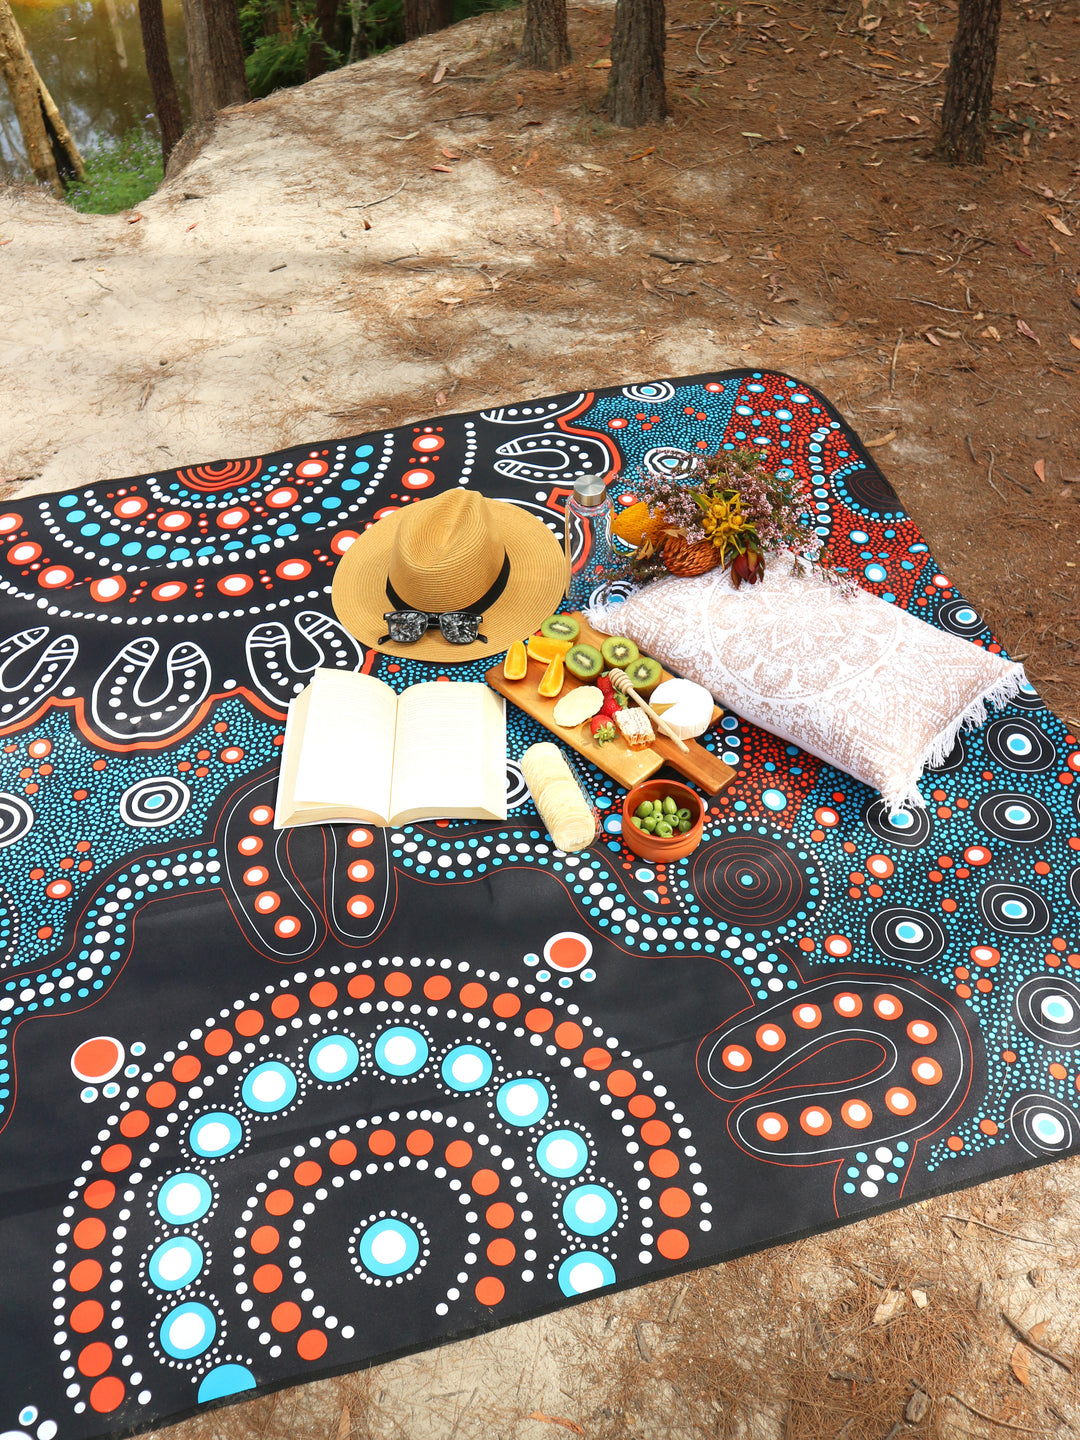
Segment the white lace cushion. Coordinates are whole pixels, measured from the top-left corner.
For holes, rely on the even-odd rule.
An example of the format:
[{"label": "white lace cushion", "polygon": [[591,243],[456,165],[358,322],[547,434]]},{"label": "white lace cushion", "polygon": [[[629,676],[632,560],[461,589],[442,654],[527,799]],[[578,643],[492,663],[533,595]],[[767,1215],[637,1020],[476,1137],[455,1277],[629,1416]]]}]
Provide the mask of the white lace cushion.
[{"label": "white lace cushion", "polygon": [[850,598],[816,575],[789,571],[787,561],[775,560],[760,584],[735,589],[726,573],[715,571],[694,579],[660,579],[596,615],[593,623],[607,632],[625,635],[667,667],[706,686],[722,705],[880,791],[892,808],[924,804],[916,784],[927,764],[940,763],[952,747],[961,728],[983,721],[987,701],[1000,706],[1026,683],[1022,666],[948,634],[863,590]]}]

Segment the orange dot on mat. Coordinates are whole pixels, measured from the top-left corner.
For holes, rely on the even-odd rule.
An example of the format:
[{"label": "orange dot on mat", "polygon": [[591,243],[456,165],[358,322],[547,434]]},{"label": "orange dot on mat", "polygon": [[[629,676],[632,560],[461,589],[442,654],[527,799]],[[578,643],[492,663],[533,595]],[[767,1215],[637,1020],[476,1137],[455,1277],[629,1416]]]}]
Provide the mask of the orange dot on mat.
[{"label": "orange dot on mat", "polygon": [[234,1044],[234,1036],[230,1030],[219,1027],[209,1032],[203,1042],[205,1050],[211,1055],[220,1056],[227,1054]]},{"label": "orange dot on mat", "polygon": [[295,1168],[293,1172],[294,1179],[297,1184],[307,1187],[317,1184],[322,1177],[322,1168],[320,1164],[312,1160],[306,1160],[299,1163]]},{"label": "orange dot on mat", "polygon": [[586,1068],[596,1071],[607,1069],[611,1064],[611,1057],[608,1051],[599,1047],[593,1047],[584,1052],[583,1061]]},{"label": "orange dot on mat", "polygon": [[679,1187],[667,1187],[661,1194],[659,1198],[659,1207],[664,1214],[671,1218],[680,1218],[689,1212],[692,1203],[689,1194]]},{"label": "orange dot on mat", "polygon": [[399,970],[393,970],[386,976],[383,983],[386,992],[394,996],[404,996],[411,992],[413,985],[411,977]]},{"label": "orange dot on mat", "polygon": [[569,1021],[564,1021],[556,1027],[554,1037],[556,1044],[566,1050],[578,1048],[584,1042],[584,1032],[579,1024]]},{"label": "orange dot on mat", "polygon": [[656,1243],[658,1250],[665,1258],[675,1260],[683,1258],[689,1250],[689,1240],[685,1233],[676,1229],[669,1229],[658,1234]]},{"label": "orange dot on mat", "polygon": [[502,1266],[512,1263],[516,1256],[516,1248],[513,1242],[505,1237],[496,1237],[490,1241],[486,1249],[486,1254],[490,1263]]},{"label": "orange dot on mat", "polygon": [[89,1400],[92,1408],[99,1413],[110,1413],[118,1408],[124,1399],[125,1388],[122,1380],[115,1376],[107,1375],[97,1381],[90,1392]]},{"label": "orange dot on mat", "polygon": [[406,1148],[413,1156],[423,1156],[429,1154],[434,1145],[434,1137],[426,1130],[419,1129],[410,1132],[406,1139]]},{"label": "orange dot on mat", "polygon": [[339,1139],[331,1144],[328,1151],[329,1158],[335,1165],[342,1166],[350,1165],[355,1160],[358,1150],[352,1141],[345,1139]]},{"label": "orange dot on mat", "polygon": [[202,1062],[195,1055],[184,1055],[177,1058],[172,1067],[171,1073],[174,1080],[180,1083],[186,1084],[190,1083],[198,1077],[202,1069]]},{"label": "orange dot on mat", "polygon": [[390,1130],[383,1128],[371,1132],[367,1139],[368,1146],[373,1154],[384,1156],[391,1154],[396,1147],[396,1138]]},{"label": "orange dot on mat", "polygon": [[500,1181],[497,1173],[493,1170],[486,1168],[474,1173],[470,1181],[472,1191],[478,1195],[487,1196],[493,1194],[498,1190]]},{"label": "orange dot on mat", "polygon": [[468,1010],[474,1010],[484,1005],[488,997],[488,992],[485,986],[477,982],[470,982],[463,986],[459,994],[460,1003]]},{"label": "orange dot on mat", "polygon": [[526,1012],[524,1023],[527,1029],[535,1033],[543,1033],[550,1029],[555,1020],[551,1011],[542,1007],[537,1007]]},{"label": "orange dot on mat", "polygon": [[259,1266],[251,1277],[254,1287],[259,1293],[269,1294],[279,1289],[283,1281],[283,1273],[279,1266],[270,1263]]},{"label": "orange dot on mat", "polygon": [[286,1189],[278,1188],[268,1193],[264,1201],[264,1205],[268,1213],[277,1216],[285,1215],[293,1208],[294,1200],[292,1192]]},{"label": "orange dot on mat", "polygon": [[309,991],[309,998],[312,1004],[319,1008],[327,1008],[334,1004],[338,996],[337,986],[328,981],[320,981],[312,985]]},{"label": "orange dot on mat", "polygon": [[328,1346],[328,1338],[323,1331],[316,1329],[309,1329],[298,1338],[296,1347],[299,1357],[304,1360],[313,1361],[319,1359],[325,1352]]},{"label": "orange dot on mat", "polygon": [[475,1294],[478,1301],[482,1304],[489,1306],[495,1306],[501,1302],[505,1294],[505,1285],[495,1276],[486,1276],[477,1281],[475,1288]]},{"label": "orange dot on mat", "polygon": [[268,1254],[275,1250],[280,1242],[280,1234],[276,1227],[269,1225],[263,1225],[256,1228],[251,1235],[250,1244],[253,1251],[258,1254]]},{"label": "orange dot on mat", "polygon": [[521,1007],[521,1002],[518,997],[508,992],[504,992],[496,996],[492,1002],[492,1008],[499,1017],[505,1019],[510,1018],[517,1014]]},{"label": "orange dot on mat", "polygon": [[175,1102],[177,1094],[176,1087],[168,1081],[160,1080],[151,1084],[147,1089],[146,1096],[147,1103],[158,1109],[166,1109]]},{"label": "orange dot on mat", "polygon": [[275,1306],[271,1314],[271,1323],[276,1330],[287,1333],[297,1328],[302,1318],[302,1313],[298,1305],[291,1301],[284,1301]]},{"label": "orange dot on mat", "polygon": [[129,1138],[136,1138],[144,1133],[149,1128],[150,1118],[144,1110],[132,1110],[122,1117],[119,1126],[120,1133]]},{"label": "orange dot on mat", "polygon": [[300,1007],[299,999],[293,993],[284,993],[275,997],[271,1004],[271,1011],[278,1019],[287,1019],[296,1014]]},{"label": "orange dot on mat", "polygon": [[79,1249],[86,1250],[95,1248],[100,1244],[107,1234],[107,1229],[103,1222],[97,1217],[86,1217],[76,1225],[72,1236],[74,1243]]},{"label": "orange dot on mat", "polygon": [[659,1178],[670,1178],[679,1172],[680,1164],[678,1158],[672,1151],[665,1149],[657,1149],[649,1157],[648,1163],[650,1171]]},{"label": "orange dot on mat", "polygon": [[374,988],[374,982],[371,976],[366,973],[354,976],[350,980],[347,987],[350,997],[362,999],[371,994]]},{"label": "orange dot on mat", "polygon": [[453,1140],[446,1146],[445,1157],[448,1164],[455,1168],[461,1168],[471,1163],[473,1152],[472,1147],[468,1142],[461,1140]]},{"label": "orange dot on mat", "polygon": [[440,1001],[446,998],[450,993],[452,988],[450,980],[446,976],[440,975],[428,977],[423,987],[425,996],[432,1001]]},{"label": "orange dot on mat", "polygon": [[495,1202],[487,1208],[486,1215],[487,1223],[494,1229],[505,1229],[513,1223],[515,1216],[514,1207],[504,1202]]},{"label": "orange dot on mat", "polygon": [[607,1077],[606,1083],[609,1091],[614,1095],[621,1097],[626,1097],[632,1094],[637,1088],[637,1083],[633,1074],[624,1069],[614,1069]]}]

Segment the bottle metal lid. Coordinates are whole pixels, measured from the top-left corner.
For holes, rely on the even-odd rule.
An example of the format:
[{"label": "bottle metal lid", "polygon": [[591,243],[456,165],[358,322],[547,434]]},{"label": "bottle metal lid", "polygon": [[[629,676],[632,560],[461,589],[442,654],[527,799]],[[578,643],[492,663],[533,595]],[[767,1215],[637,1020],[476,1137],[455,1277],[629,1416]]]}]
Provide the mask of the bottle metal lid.
[{"label": "bottle metal lid", "polygon": [[601,506],[607,497],[607,491],[604,477],[596,475],[582,475],[575,478],[573,493],[575,502],[583,508],[595,508]]}]

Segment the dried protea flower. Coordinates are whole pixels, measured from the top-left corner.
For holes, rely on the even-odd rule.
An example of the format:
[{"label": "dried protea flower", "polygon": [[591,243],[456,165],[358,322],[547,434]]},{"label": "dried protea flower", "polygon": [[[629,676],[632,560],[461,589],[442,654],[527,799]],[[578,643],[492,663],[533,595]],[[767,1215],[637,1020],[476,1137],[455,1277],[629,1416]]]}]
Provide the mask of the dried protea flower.
[{"label": "dried protea flower", "polygon": [[730,572],[733,585],[737,588],[744,582],[748,584],[758,583],[763,577],[765,567],[763,554],[759,551],[753,550],[748,550],[736,556],[730,567]]}]

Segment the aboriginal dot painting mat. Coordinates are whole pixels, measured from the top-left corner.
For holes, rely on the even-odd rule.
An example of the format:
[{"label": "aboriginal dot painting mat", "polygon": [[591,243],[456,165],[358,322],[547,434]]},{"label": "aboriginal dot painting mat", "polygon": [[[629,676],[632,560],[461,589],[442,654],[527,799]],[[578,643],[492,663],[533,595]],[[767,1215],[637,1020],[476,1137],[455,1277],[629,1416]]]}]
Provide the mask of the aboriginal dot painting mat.
[{"label": "aboriginal dot painting mat", "polygon": [[[1076,1051],[1080,1043],[1080,745],[1029,688],[924,778],[925,808],[892,822],[873,791],[729,714],[704,739],[738,774],[710,804],[701,848],[667,868],[643,865],[620,846],[617,788],[590,771],[604,833],[585,854],[555,852],[522,782],[519,755],[545,732],[509,705],[508,822],[272,830],[272,806],[286,704],[317,664],[365,670],[400,688],[440,669],[366,652],[336,623],[328,594],[335,562],[354,535],[391,508],[464,484],[530,509],[562,534],[561,508],[575,473],[611,474],[615,503],[628,503],[633,475],[720,445],[753,445],[804,480],[819,532],[870,591],[975,644],[998,648],[977,609],[955,590],[860,442],[824,398],[782,374],[737,372],[566,395],[305,448],[12,502],[0,518],[0,844],[2,848],[0,1042],[0,1432],[52,1440],[137,1430],[215,1402],[369,1362],[558,1307],[603,1287],[632,1285],[1064,1154],[1080,1146]],[[480,679],[487,661],[453,667],[454,678]]]}]

